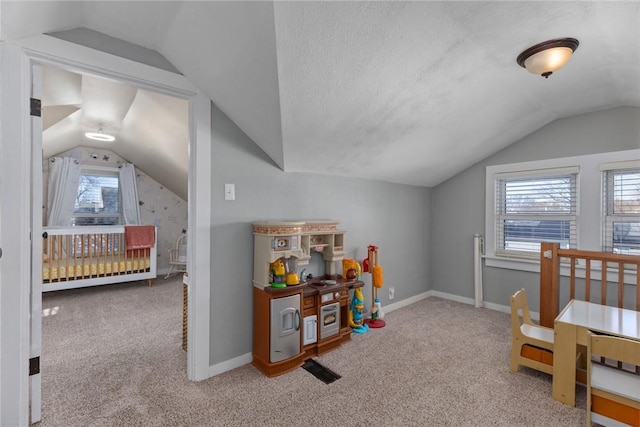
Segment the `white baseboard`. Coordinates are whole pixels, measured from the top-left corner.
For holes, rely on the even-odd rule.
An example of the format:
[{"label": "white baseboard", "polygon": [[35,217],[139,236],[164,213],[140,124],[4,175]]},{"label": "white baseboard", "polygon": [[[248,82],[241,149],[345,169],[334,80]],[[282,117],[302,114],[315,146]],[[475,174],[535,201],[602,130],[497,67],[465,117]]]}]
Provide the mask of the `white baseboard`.
[{"label": "white baseboard", "polygon": [[[472,298],[468,298],[442,292],[438,291],[429,291],[431,297],[432,296],[439,297],[445,299],[463,303],[473,305],[475,304],[475,300]],[[482,301],[482,307],[485,308],[505,313],[511,313],[510,306],[509,306]],[[539,312],[530,311],[530,315],[533,320],[539,321]]]},{"label": "white baseboard", "polygon": [[388,313],[406,306],[425,299],[429,297],[432,291],[430,291],[393,303],[382,307],[383,313]]},{"label": "white baseboard", "polygon": [[247,353],[245,354],[225,361],[214,365],[210,366],[208,371],[209,377],[212,377],[234,369],[243,366],[252,362],[252,353]]},{"label": "white baseboard", "polygon": [[[473,298],[462,297],[458,295],[431,290],[403,300],[387,305],[382,307],[382,311],[386,314],[419,301],[432,297],[437,297],[462,303],[472,305],[476,304]],[[248,353],[228,360],[209,367],[209,377],[215,376],[252,362],[252,354]],[[508,306],[486,302],[482,302],[484,308],[505,313],[510,313],[510,307]],[[539,320],[539,313],[535,312],[530,312],[532,319]]]},{"label": "white baseboard", "polygon": [[475,300],[472,298],[463,297],[458,295],[450,294],[438,291],[430,291],[432,296],[454,301],[466,304],[470,304],[471,305],[475,304]]}]

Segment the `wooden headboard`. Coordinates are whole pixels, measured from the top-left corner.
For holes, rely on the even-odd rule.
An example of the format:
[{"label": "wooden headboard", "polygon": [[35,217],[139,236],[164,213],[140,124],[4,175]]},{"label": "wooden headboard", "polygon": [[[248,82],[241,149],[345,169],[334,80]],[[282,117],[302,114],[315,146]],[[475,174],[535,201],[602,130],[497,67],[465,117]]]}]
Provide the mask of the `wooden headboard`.
[{"label": "wooden headboard", "polygon": [[[635,310],[640,311],[640,274],[636,274],[640,270],[640,256],[569,249],[560,249],[558,243],[542,243],[540,255],[540,325],[553,328],[555,319],[559,313],[560,287],[560,268],[566,266],[570,273],[569,280],[569,299],[581,299],[606,305],[624,306],[625,269],[636,271],[635,295],[627,295],[628,302],[635,300]],[[594,280],[600,283],[600,297],[592,296],[592,266],[595,274],[596,268],[601,268],[600,277]],[[584,271],[584,285],[583,292],[576,293],[576,274],[578,270]],[[617,286],[617,296],[615,304],[611,301],[607,301],[607,286]],[[576,268],[578,264],[580,268]]]}]

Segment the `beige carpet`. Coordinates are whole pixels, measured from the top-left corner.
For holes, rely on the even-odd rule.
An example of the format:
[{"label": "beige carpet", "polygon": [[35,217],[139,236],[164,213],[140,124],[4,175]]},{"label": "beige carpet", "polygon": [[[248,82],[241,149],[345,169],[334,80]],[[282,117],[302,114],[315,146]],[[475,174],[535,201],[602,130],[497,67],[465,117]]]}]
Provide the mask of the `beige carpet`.
[{"label": "beige carpet", "polygon": [[43,317],[43,417],[41,426],[489,426],[581,426],[585,424],[585,388],[578,387],[576,408],[570,408],[552,399],[550,377],[522,367],[518,373],[509,372],[510,324],[506,314],[432,297],[386,315],[387,326],[362,335],[354,335],[351,342],[317,360],[343,377],[331,384],[325,384],[301,368],[291,373],[269,379],[249,365],[198,383],[186,380],[186,353],[181,350],[182,289],[180,278],[167,281],[158,279],[151,289],[141,282],[44,294],[43,307],[48,316]]}]

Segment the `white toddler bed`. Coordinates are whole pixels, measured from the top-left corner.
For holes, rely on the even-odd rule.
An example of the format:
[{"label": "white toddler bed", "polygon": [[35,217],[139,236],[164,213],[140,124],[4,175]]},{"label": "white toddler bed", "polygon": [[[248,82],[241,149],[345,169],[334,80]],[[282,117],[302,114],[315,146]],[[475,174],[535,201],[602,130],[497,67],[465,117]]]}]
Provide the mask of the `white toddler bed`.
[{"label": "white toddler bed", "polygon": [[67,228],[43,228],[42,279],[42,292],[141,280],[148,280],[148,285],[152,287],[152,280],[156,277],[157,255],[157,229],[153,226],[84,226]]}]

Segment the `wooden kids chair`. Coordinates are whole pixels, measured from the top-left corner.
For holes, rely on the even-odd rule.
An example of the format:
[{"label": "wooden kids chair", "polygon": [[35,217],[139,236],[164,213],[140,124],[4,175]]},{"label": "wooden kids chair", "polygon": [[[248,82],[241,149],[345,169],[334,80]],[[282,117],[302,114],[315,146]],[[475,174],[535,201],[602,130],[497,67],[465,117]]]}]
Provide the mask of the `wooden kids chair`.
[{"label": "wooden kids chair", "polygon": [[600,358],[622,362],[621,365],[640,366],[640,342],[619,337],[597,335],[590,332],[587,348],[587,426],[591,427],[591,421],[607,426],[619,426],[623,425],[640,426],[640,376],[633,371],[599,363]]},{"label": "wooden kids chair", "polygon": [[534,324],[531,320],[525,288],[522,288],[510,297],[510,301],[512,326],[512,347],[510,363],[510,368],[512,372],[517,372],[520,365],[529,367],[551,375],[553,374],[553,354],[554,330]]}]

